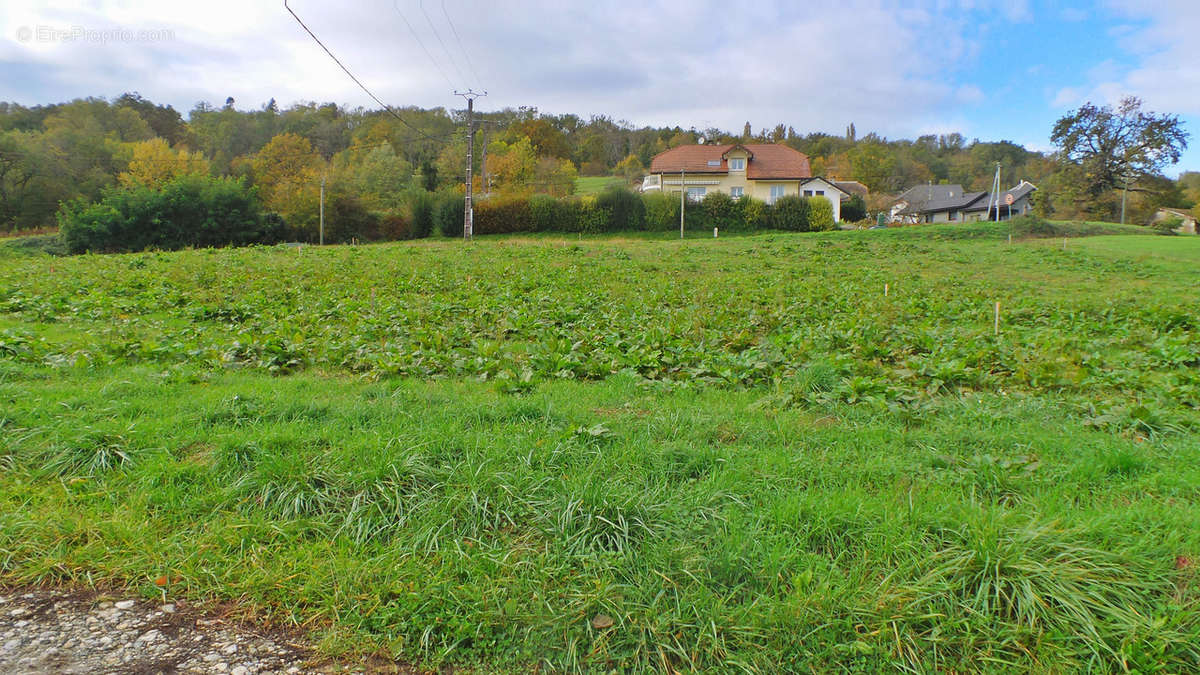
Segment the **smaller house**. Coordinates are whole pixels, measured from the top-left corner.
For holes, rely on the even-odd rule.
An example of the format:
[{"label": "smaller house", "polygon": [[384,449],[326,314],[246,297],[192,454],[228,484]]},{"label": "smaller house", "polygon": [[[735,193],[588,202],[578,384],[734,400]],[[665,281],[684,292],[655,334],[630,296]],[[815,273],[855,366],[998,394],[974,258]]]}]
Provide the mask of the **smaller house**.
[{"label": "smaller house", "polygon": [[1193,235],[1197,234],[1197,217],[1188,212],[1181,209],[1169,208],[1159,208],[1151,222],[1156,223],[1172,219],[1178,219],[1182,223],[1172,231],[1180,234],[1189,234]]},{"label": "smaller house", "polygon": [[861,197],[865,200],[869,194],[869,188],[863,184],[857,181],[845,181],[836,179],[831,182],[846,194],[848,199],[852,195],[857,195]]},{"label": "smaller house", "polygon": [[839,187],[836,182],[819,177],[811,177],[800,181],[800,197],[824,197],[832,204],[834,222],[841,222],[841,203],[851,196]]},{"label": "smaller house", "polygon": [[966,192],[959,184],[914,186],[898,196],[891,209],[891,221],[902,223],[937,223],[974,222],[988,220],[1004,220],[1032,212],[1031,194],[1038,189],[1032,183],[1022,180],[1018,185],[1001,193],[995,198],[988,192]]}]

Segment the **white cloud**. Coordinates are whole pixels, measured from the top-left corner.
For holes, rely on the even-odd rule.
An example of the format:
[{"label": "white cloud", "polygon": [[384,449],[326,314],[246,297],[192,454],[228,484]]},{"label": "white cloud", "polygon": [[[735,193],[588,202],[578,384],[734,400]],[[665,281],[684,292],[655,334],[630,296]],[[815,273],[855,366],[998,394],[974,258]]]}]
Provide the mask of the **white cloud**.
[{"label": "white cloud", "polygon": [[1090,70],[1084,83],[1061,90],[1055,100],[1055,105],[1070,105],[1087,100],[1112,103],[1127,95],[1139,96],[1151,110],[1186,115],[1200,115],[1200,60],[1196,55],[1196,35],[1200,34],[1200,4],[1193,0],[1163,0],[1151,3],[1134,0],[1110,0],[1107,6],[1132,22],[1115,27],[1111,32],[1118,46],[1133,57],[1133,66],[1120,66],[1112,61],[1107,61]]},{"label": "white cloud", "polygon": [[[574,3],[538,0],[516,4],[466,0],[446,0],[446,8],[480,76],[475,78],[465,57],[454,68],[425,17],[427,12],[446,46],[456,51],[456,41],[438,0],[377,0],[337,6],[313,0],[290,0],[294,9],[342,61],[383,99],[397,105],[461,107],[451,90],[468,86],[490,90],[481,109],[530,104],[546,111],[609,115],[639,123],[739,129],[748,118],[756,129],[784,122],[802,131],[840,131],[848,124],[894,136],[957,119],[958,107],[977,104],[983,92],[957,78],[974,58],[989,27],[1034,19],[1027,0],[918,0],[899,5],[881,0],[851,0],[830,11],[814,11],[811,5],[756,3],[742,5],[698,0],[685,8],[666,1]],[[374,106],[287,14],[280,1],[212,0],[197,4],[98,0],[82,11],[70,3],[17,0],[0,6],[0,98],[35,103],[86,95],[114,96],[131,89],[186,110],[201,98],[219,104],[232,95],[241,107],[253,107],[274,96],[282,106],[301,99]],[[20,26],[169,29],[171,40],[94,43],[79,41],[20,42],[14,38]],[[447,77],[435,69],[425,51],[431,53]],[[417,33],[414,38],[393,1]]]},{"label": "white cloud", "polygon": [[968,105],[972,105],[981,102],[985,99],[985,95],[979,87],[974,85],[963,85],[956,90],[955,99],[960,103]]},{"label": "white cloud", "polygon": [[1060,10],[1059,15],[1062,20],[1068,22],[1078,22],[1085,21],[1089,16],[1088,10],[1068,7]]}]

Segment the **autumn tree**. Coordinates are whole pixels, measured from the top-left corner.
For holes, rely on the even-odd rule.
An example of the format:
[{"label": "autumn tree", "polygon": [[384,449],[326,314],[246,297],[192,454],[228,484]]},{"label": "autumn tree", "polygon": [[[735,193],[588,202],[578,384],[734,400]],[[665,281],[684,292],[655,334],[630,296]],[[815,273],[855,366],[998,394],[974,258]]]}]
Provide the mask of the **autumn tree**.
[{"label": "autumn tree", "polygon": [[320,177],[325,168],[325,163],[306,138],[290,133],[285,133],[276,136],[252,157],[250,164],[251,175],[262,199],[269,209],[278,213],[294,228],[305,230],[315,228],[319,211],[319,191]]},{"label": "autumn tree", "polygon": [[629,154],[620,162],[616,166],[614,170],[616,174],[622,176],[629,181],[635,181],[642,177],[645,173],[646,169],[639,157],[635,154]]},{"label": "autumn tree", "polygon": [[137,185],[149,187],[157,187],[179,176],[186,175],[209,175],[209,161],[199,152],[190,152],[184,148],[172,149],[163,138],[155,138],[130,144],[130,159],[127,169],[118,176],[119,183],[127,187]]},{"label": "autumn tree", "polygon": [[406,200],[406,192],[412,180],[413,170],[409,163],[395,154],[390,144],[383,144],[376,147],[353,146],[335,156],[332,162],[335,190],[357,196],[365,208],[375,211],[399,211]]},{"label": "autumn tree", "polygon": [[511,143],[498,140],[489,144],[489,173],[496,177],[496,186],[499,190],[512,192],[528,190],[534,181],[538,162],[531,141],[526,137],[522,137]]},{"label": "autumn tree", "polygon": [[567,196],[573,193],[578,173],[574,165],[570,160],[547,157],[539,158],[534,168],[533,184],[534,191],[560,197]]},{"label": "autumn tree", "polygon": [[1141,99],[1131,96],[1123,99],[1115,109],[1111,106],[1096,107],[1091,102],[1057,120],[1050,138],[1057,147],[1063,161],[1075,164],[1083,169],[1084,186],[1090,195],[1097,196],[1150,176],[1159,174],[1164,167],[1177,162],[1186,148],[1189,135],[1178,116],[1143,111]]}]

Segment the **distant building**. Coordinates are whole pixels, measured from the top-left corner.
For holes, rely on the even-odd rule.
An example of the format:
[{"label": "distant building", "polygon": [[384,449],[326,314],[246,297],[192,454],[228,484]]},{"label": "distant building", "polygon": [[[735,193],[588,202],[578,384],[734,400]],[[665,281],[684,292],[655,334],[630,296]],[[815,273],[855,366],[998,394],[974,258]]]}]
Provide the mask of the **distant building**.
[{"label": "distant building", "polygon": [[784,145],[772,144],[738,144],[728,145],[686,145],[673,148],[657,155],[652,159],[649,174],[643,182],[643,191],[661,191],[678,194],[684,189],[690,201],[699,201],[710,192],[723,192],[736,199],[749,196],[771,203],[784,196],[824,197],[832,203],[835,221],[840,221],[840,203],[849,194],[832,182],[812,175],[808,156]]},{"label": "distant building", "polygon": [[914,186],[898,196],[891,209],[891,221],[903,223],[937,223],[972,222],[997,219],[1002,220],[1032,212],[1031,194],[1038,189],[1032,183],[1022,180],[1018,185],[1001,193],[998,200],[993,200],[989,192],[967,192],[959,185],[934,185]]},{"label": "distant building", "polygon": [[869,196],[869,188],[865,185],[856,181],[851,181],[833,180],[832,183],[848,195],[858,195],[865,199]]},{"label": "distant building", "polygon": [[1182,222],[1174,231],[1179,234],[1189,234],[1193,235],[1197,234],[1197,217],[1188,212],[1181,209],[1167,208],[1160,208],[1156,213],[1152,222],[1156,223],[1173,218],[1178,219]]}]

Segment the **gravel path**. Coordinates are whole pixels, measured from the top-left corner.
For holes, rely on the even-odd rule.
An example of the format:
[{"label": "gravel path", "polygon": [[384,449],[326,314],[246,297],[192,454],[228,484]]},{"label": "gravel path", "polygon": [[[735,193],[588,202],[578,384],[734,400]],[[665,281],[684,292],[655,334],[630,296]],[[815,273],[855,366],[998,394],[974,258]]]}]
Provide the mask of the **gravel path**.
[{"label": "gravel path", "polygon": [[218,615],[181,604],[163,604],[142,600],[114,598],[100,593],[59,589],[0,590],[0,673],[7,675],[42,673],[85,674],[227,673],[233,675],[264,673],[411,672],[395,664],[367,664],[355,666],[315,660],[313,652],[306,646],[292,642],[295,637],[279,631],[266,631],[224,620]]}]

